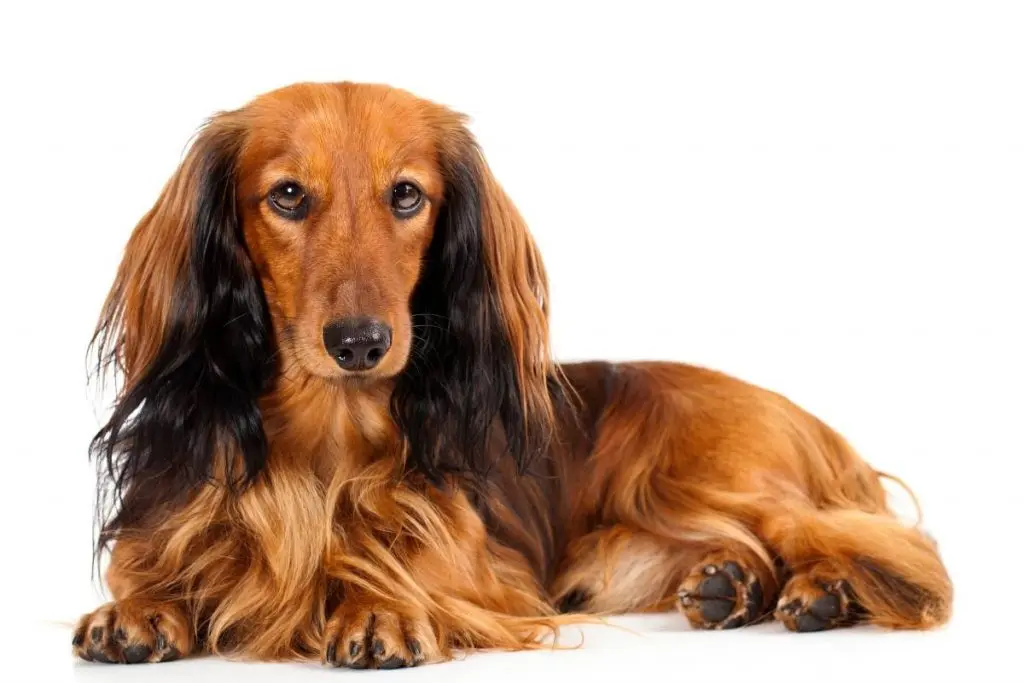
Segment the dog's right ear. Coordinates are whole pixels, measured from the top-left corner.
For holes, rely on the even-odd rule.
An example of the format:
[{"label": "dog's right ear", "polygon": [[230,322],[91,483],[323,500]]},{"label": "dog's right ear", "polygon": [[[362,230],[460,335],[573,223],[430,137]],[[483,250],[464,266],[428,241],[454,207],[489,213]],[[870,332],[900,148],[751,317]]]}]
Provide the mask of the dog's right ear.
[{"label": "dog's right ear", "polygon": [[200,132],[158,200],[133,231],[101,316],[94,340],[100,374],[110,369],[122,376],[111,418],[93,439],[92,450],[100,472],[101,547],[123,529],[131,528],[212,479],[231,486],[253,480],[264,466],[267,448],[258,401],[272,375],[273,337],[266,302],[243,240],[236,195],[236,163],[246,130],[230,113],[212,119]]}]

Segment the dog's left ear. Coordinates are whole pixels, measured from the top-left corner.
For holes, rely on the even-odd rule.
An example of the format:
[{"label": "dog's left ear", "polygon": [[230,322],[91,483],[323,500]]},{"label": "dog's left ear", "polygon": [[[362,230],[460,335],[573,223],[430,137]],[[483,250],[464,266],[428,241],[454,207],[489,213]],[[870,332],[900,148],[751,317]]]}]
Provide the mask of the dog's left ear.
[{"label": "dog's left ear", "polygon": [[412,360],[397,382],[392,401],[393,414],[407,441],[407,465],[437,480],[450,472],[484,477],[500,457],[512,457],[521,472],[549,447],[554,422],[553,395],[559,388],[549,349],[546,275],[540,256],[520,214],[500,186],[469,132],[459,120],[451,123],[442,135],[439,153],[447,188],[422,273],[412,300],[414,334]]}]

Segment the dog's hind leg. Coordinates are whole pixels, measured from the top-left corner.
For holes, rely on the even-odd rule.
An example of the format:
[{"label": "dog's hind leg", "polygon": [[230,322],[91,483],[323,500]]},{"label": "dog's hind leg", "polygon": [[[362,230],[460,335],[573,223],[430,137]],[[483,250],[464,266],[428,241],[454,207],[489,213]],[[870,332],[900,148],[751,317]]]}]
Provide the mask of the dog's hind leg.
[{"label": "dog's hind leg", "polygon": [[918,529],[909,527],[894,517],[882,513],[848,509],[790,511],[765,520],[763,533],[785,562],[790,574],[781,592],[775,614],[792,631],[817,631],[863,621],[887,628],[904,629],[927,629],[945,623],[951,614],[952,584],[933,541]]},{"label": "dog's hind leg", "polygon": [[625,525],[617,525],[595,531],[576,540],[567,554],[569,564],[560,575],[553,592],[556,603],[561,612],[585,612],[609,614],[637,611],[665,611],[677,606],[695,628],[710,629],[735,628],[755,621],[771,609],[777,585],[774,568],[762,560],[762,555],[731,539],[706,536],[672,539]]}]

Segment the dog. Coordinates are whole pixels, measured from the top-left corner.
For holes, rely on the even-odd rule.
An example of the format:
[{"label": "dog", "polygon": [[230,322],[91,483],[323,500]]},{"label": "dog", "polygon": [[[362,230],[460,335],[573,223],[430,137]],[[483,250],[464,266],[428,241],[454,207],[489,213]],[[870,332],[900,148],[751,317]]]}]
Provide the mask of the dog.
[{"label": "dog", "polygon": [[527,226],[495,177],[461,115],[398,88],[348,83],[295,83],[211,118],[197,133],[181,164],[129,239],[92,342],[100,371],[121,378],[113,410],[90,447],[99,471],[97,557],[110,556],[105,578],[114,600],[81,618],[73,637],[73,652],[86,660],[111,663],[158,662],[204,653],[256,660],[318,659],[333,667],[390,669],[447,660],[457,651],[537,649],[562,626],[618,613],[679,610],[695,629],[730,629],[774,618],[796,633],[867,623],[894,629],[930,629],[950,619],[953,588],[934,539],[890,510],[880,474],[861,459],[837,432],[784,397],[710,369],[666,362],[557,364],[549,351],[547,273]]}]

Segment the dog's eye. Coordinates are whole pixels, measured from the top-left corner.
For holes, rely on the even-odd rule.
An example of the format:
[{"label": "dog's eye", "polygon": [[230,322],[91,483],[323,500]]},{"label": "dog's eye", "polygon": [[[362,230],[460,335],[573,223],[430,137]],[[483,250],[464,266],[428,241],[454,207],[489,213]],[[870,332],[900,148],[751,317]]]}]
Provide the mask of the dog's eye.
[{"label": "dog's eye", "polygon": [[302,187],[293,181],[286,181],[274,187],[268,195],[268,203],[274,211],[283,217],[293,220],[299,220],[305,217],[308,206],[307,196]]},{"label": "dog's eye", "polygon": [[393,213],[400,218],[408,218],[416,214],[422,208],[423,202],[423,193],[417,186],[409,182],[402,181],[398,183],[393,187],[391,195],[391,205]]}]

